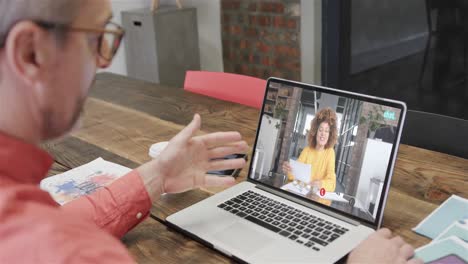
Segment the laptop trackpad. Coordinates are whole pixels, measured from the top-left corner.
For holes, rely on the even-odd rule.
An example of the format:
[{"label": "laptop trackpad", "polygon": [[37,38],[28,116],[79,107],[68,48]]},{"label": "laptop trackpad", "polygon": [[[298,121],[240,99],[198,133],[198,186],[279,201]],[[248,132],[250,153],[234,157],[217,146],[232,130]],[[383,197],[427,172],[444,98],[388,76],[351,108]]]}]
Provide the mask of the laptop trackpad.
[{"label": "laptop trackpad", "polygon": [[214,234],[214,238],[218,240],[224,244],[229,246],[247,255],[250,255],[255,252],[271,243],[271,237],[270,237],[255,229],[251,225],[241,222],[237,222],[232,225]]}]

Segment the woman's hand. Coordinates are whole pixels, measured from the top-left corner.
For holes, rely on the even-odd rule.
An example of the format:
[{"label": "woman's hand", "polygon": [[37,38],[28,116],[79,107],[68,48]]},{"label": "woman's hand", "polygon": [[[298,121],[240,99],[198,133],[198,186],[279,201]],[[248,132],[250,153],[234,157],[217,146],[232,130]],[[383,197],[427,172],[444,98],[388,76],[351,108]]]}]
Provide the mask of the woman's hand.
[{"label": "woman's hand", "polygon": [[288,161],[284,161],[282,166],[282,170],[285,175],[286,173],[286,175],[291,173],[292,171],[292,169]]}]

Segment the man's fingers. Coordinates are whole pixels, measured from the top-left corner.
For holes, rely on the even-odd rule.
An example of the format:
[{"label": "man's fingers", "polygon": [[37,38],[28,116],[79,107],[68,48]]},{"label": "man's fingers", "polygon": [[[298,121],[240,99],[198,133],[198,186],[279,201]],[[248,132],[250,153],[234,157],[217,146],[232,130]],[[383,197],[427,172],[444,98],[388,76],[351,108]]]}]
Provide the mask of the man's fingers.
[{"label": "man's fingers", "polygon": [[211,159],[220,158],[233,154],[245,154],[248,150],[248,146],[246,142],[244,141],[240,141],[229,145],[215,148],[209,150],[208,157]]},{"label": "man's fingers", "polygon": [[398,248],[402,247],[405,243],[403,239],[399,236],[394,236],[396,237],[393,237],[390,241],[396,245],[397,245]]},{"label": "man's fingers", "polygon": [[242,138],[239,132],[216,132],[218,133],[213,133],[196,137],[194,138],[199,139],[201,139],[208,148],[212,148],[229,144],[233,142],[237,142],[241,140]]},{"label": "man's fingers", "polygon": [[183,142],[187,141],[195,135],[195,134],[199,129],[201,125],[201,116],[200,118],[199,114],[195,114],[193,119],[189,125],[188,125],[177,134],[174,139],[183,141]]},{"label": "man's fingers", "polygon": [[241,158],[237,159],[219,160],[210,161],[212,162],[209,163],[209,167],[208,171],[212,171],[225,170],[232,169],[243,168],[244,167],[246,163],[245,159]]},{"label": "man's fingers", "polygon": [[408,259],[414,255],[414,250],[412,246],[408,244],[405,243],[405,244],[401,246],[400,250],[401,254],[405,259],[405,260]]},{"label": "man's fingers", "polygon": [[389,229],[385,228],[382,228],[378,230],[377,229],[376,233],[381,236],[386,238],[390,238],[392,234],[392,233]]},{"label": "man's fingers", "polygon": [[220,176],[206,175],[205,177],[204,186],[201,187],[218,187],[231,186],[235,184],[235,180],[233,177],[229,176]]}]

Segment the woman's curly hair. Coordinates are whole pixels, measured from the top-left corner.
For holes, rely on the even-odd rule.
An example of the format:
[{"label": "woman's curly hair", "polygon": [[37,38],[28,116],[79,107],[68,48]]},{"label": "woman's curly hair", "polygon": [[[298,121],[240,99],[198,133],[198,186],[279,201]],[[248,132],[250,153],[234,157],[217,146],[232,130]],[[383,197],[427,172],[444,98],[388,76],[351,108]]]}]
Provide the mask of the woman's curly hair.
[{"label": "woman's curly hair", "polygon": [[308,143],[310,147],[315,148],[317,144],[316,136],[318,132],[319,127],[322,122],[328,123],[330,127],[330,131],[328,140],[325,146],[325,149],[332,148],[334,147],[337,141],[338,134],[337,127],[337,117],[336,112],[329,108],[326,108],[319,111],[315,116],[311,123],[311,127],[308,136]]}]

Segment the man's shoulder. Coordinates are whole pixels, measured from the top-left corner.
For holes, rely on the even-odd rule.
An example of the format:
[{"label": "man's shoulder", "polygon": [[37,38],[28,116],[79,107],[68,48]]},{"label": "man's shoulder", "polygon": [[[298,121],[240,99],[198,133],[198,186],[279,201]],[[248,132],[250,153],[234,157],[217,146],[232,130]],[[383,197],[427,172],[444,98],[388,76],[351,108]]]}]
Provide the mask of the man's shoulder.
[{"label": "man's shoulder", "polygon": [[84,223],[80,223],[79,219],[74,219],[70,217],[58,207],[45,203],[39,202],[35,200],[17,200],[9,206],[0,211],[0,233],[7,234],[1,239],[0,243],[7,241],[15,241],[29,235],[29,239],[24,241],[24,243],[36,243],[40,241],[46,243],[53,241],[53,238],[61,236],[69,232],[73,232],[76,228],[89,227]]}]

